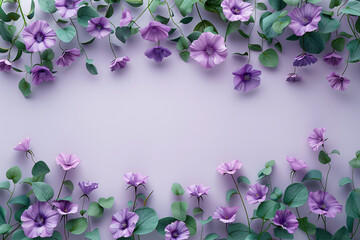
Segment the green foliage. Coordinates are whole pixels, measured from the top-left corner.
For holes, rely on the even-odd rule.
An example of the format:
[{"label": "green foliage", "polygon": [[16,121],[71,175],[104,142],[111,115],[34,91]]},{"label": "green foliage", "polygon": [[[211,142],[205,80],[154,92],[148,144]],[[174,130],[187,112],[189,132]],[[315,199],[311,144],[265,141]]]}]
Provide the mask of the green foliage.
[{"label": "green foliage", "polygon": [[186,213],[188,208],[188,206],[187,202],[179,201],[177,202],[173,202],[171,206],[171,210],[173,217],[181,221],[185,221],[186,217]]},{"label": "green foliage", "polygon": [[348,177],[344,177],[342,178],[341,178],[339,182],[339,186],[343,186],[347,184],[352,183],[352,180]]},{"label": "green foliage", "polygon": [[197,230],[197,225],[196,221],[192,216],[188,215],[187,214],[185,221],[184,221],[186,225],[190,232],[190,236],[194,236],[196,234]]},{"label": "green foliage", "polygon": [[142,235],[147,234],[155,230],[158,224],[158,217],[156,212],[154,209],[146,207],[141,207],[143,208],[138,208],[135,212],[139,217],[139,219],[136,225],[134,232],[135,235]]},{"label": "green foliage", "polygon": [[276,187],[272,190],[274,191],[270,194],[270,198],[274,201],[278,201],[277,200],[281,199],[281,198],[283,194],[282,190],[280,188]]},{"label": "green foliage", "polygon": [[331,240],[349,240],[351,239],[350,234],[346,228],[347,227],[343,227],[341,228],[337,231],[335,233]]},{"label": "green foliage", "polygon": [[300,218],[298,219],[299,225],[299,227],[302,231],[307,232],[307,233],[312,235],[315,234],[316,230],[316,226],[313,224],[309,222],[308,217],[302,217],[304,218]]},{"label": "green foliage", "polygon": [[163,218],[158,221],[158,226],[157,224],[156,230],[160,235],[164,236],[165,234],[165,227],[173,222],[174,222],[178,219],[171,217],[167,217]]},{"label": "green foliage", "polygon": [[258,217],[262,219],[270,219],[274,217],[276,213],[276,211],[280,209],[280,204],[276,202],[271,200],[267,200],[267,201],[262,202],[257,209],[256,212],[257,217]]},{"label": "green foliage", "polygon": [[315,235],[317,240],[327,240],[332,239],[333,235],[332,237],[332,234],[331,234],[325,230],[320,228],[316,228],[316,233]]},{"label": "green foliage", "polygon": [[40,177],[45,176],[48,172],[49,174],[50,170],[46,163],[43,161],[39,161],[35,163],[32,169],[32,175],[35,177]]},{"label": "green foliage", "polygon": [[74,27],[72,26],[67,26],[64,28],[60,28],[56,30],[56,33],[59,39],[64,42],[68,43],[68,42],[72,41],[72,40],[76,35],[76,31]]},{"label": "green foliage", "polygon": [[351,217],[356,219],[360,219],[360,193],[355,191],[350,192],[350,193],[346,202],[345,209],[347,215]]},{"label": "green foliage", "polygon": [[233,223],[228,225],[228,240],[234,240],[245,239],[249,234],[249,227],[241,223]]},{"label": "green foliage", "polygon": [[331,162],[331,159],[325,151],[321,150],[319,153],[318,159],[320,163],[325,164],[327,164]]},{"label": "green foliage", "polygon": [[293,234],[288,233],[288,231],[287,230],[280,227],[276,227],[275,229],[274,227],[274,235],[276,238],[283,239],[292,239],[294,238]]},{"label": "green foliage", "polygon": [[55,6],[55,0],[38,0],[38,2],[40,9],[44,12],[49,13],[53,13],[57,11],[56,7]]},{"label": "green foliage", "polygon": [[22,176],[22,173],[19,167],[15,166],[11,168],[6,172],[6,175],[7,179],[12,180],[14,184],[18,183],[20,180]]},{"label": "green foliage", "polygon": [[299,43],[301,48],[305,51],[309,53],[318,54],[322,52],[325,47],[325,42],[323,38],[319,32],[307,32],[301,37]]},{"label": "green foliage", "polygon": [[279,57],[277,53],[274,49],[270,48],[266,50],[259,55],[259,60],[262,65],[266,67],[274,68],[277,67],[277,66],[279,62]]},{"label": "green foliage", "polygon": [[322,173],[318,170],[311,170],[307,172],[304,176],[302,180],[302,182],[309,180],[313,180],[322,181]]},{"label": "green foliage", "polygon": [[51,186],[46,183],[40,182],[34,182],[32,185],[33,190],[35,195],[38,200],[43,202],[48,201],[54,196],[54,191]]},{"label": "green foliage", "polygon": [[122,27],[117,27],[115,30],[115,35],[121,42],[126,43],[126,41],[131,35],[131,28],[126,26]]},{"label": "green foliage", "polygon": [[307,202],[309,194],[308,190],[307,189],[303,184],[299,183],[293,183],[287,187],[284,193],[284,195],[283,202],[290,207],[299,207],[303,205]]},{"label": "green foliage", "polygon": [[98,202],[91,202],[87,211],[88,215],[94,217],[100,218],[103,214],[104,212],[104,208],[97,203]]},{"label": "green foliage", "polygon": [[87,227],[88,227],[88,223],[86,218],[81,217],[79,218],[72,219],[68,221],[67,221],[65,226],[67,231],[68,230],[71,233],[75,235],[79,235],[86,231]]},{"label": "green foliage", "polygon": [[251,184],[250,180],[245,176],[239,176],[237,179],[237,181],[240,185],[240,183]]},{"label": "green foliage", "polygon": [[100,233],[99,229],[98,228],[94,229],[94,230],[90,232],[86,232],[84,235],[87,239],[92,240],[101,240]]},{"label": "green foliage", "polygon": [[77,20],[80,26],[87,27],[88,25],[88,21],[92,18],[98,17],[100,16],[96,10],[92,7],[88,6],[84,6],[79,9],[77,13]]},{"label": "green foliage", "polygon": [[107,209],[111,209],[114,203],[114,197],[108,197],[110,198],[105,199],[107,198],[100,198],[98,202],[100,206]]},{"label": "green foliage", "polygon": [[346,14],[358,16],[360,16],[360,2],[356,0],[351,0],[347,2],[346,7],[341,9],[341,13],[342,12]]}]

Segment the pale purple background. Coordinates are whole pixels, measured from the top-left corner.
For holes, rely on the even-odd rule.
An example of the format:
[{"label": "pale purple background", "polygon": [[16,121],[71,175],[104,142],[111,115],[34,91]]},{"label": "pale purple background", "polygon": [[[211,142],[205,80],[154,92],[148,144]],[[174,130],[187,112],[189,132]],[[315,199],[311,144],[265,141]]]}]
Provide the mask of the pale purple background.
[{"label": "pale purple background", "polygon": [[[333,91],[324,77],[332,70],[343,71],[344,63],[338,67],[332,68],[322,62],[320,55],[318,64],[297,70],[304,78],[303,82],[292,84],[285,81],[287,74],[292,71],[291,59],[301,52],[296,42],[284,43],[284,53],[280,55],[280,63],[276,69],[266,69],[258,65],[257,54],[253,54],[251,63],[263,71],[261,86],[248,94],[233,91],[232,72],[244,64],[246,60],[231,53],[246,51],[246,41],[237,34],[232,34],[228,40],[229,54],[227,61],[211,70],[206,70],[191,60],[186,64],[179,58],[174,43],[164,43],[173,50],[173,55],[160,64],[148,60],[143,52],[154,44],[142,40],[139,35],[133,37],[125,47],[115,49],[119,56],[127,55],[132,59],[124,70],[114,73],[109,72],[109,64],[113,58],[106,39],[98,40],[90,47],[86,48],[90,57],[94,59],[99,71],[99,76],[91,76],[86,71],[83,56],[69,68],[59,70],[55,82],[32,88],[33,95],[28,99],[23,98],[16,85],[23,76],[16,73],[1,74],[0,101],[1,116],[0,127],[1,176],[4,181],[5,170],[14,165],[20,165],[27,177],[33,164],[21,154],[12,150],[18,142],[28,136],[32,138],[32,148],[36,155],[36,160],[45,160],[53,170],[46,180],[58,188],[63,172],[55,164],[55,156],[61,152],[76,154],[82,161],[77,169],[68,174],[75,183],[80,180],[90,180],[99,182],[99,189],[92,195],[94,200],[103,196],[115,196],[116,202],[113,211],[109,211],[101,224],[103,239],[111,239],[107,227],[112,213],[126,206],[133,193],[125,190],[126,186],[122,179],[123,173],[131,171],[149,175],[148,192],[156,190],[148,203],[163,217],[170,215],[171,201],[175,199],[170,190],[172,182],[179,182],[185,187],[191,184],[204,184],[212,187],[205,202],[206,216],[212,213],[217,205],[226,205],[225,194],[228,189],[233,188],[229,177],[222,177],[215,170],[220,162],[238,159],[244,163],[241,175],[247,175],[254,184],[258,172],[267,160],[276,160],[273,177],[273,185],[284,189],[289,180],[289,167],[285,159],[288,154],[305,160],[311,168],[328,169],[317,162],[317,152],[313,152],[307,144],[306,140],[313,127],[323,127],[327,129],[328,149],[337,148],[342,156],[333,158],[329,188],[341,202],[345,203],[347,192],[337,185],[341,177],[350,176],[351,170],[348,162],[360,148],[359,141],[360,126],[358,65],[351,64],[345,75],[353,81],[346,92]],[[335,220],[328,220],[329,224],[338,228],[345,224],[345,214]],[[215,221],[211,226],[222,230],[225,226]],[[245,217],[241,208],[237,218],[245,223]],[[38,13],[39,18],[50,19],[46,14]],[[160,235],[154,234],[147,239],[158,239]],[[218,28],[223,34],[225,26],[218,24]],[[85,34],[80,37],[85,41],[91,38]],[[81,194],[76,187],[74,199]],[[307,205],[303,209],[303,215],[309,212]],[[140,23],[142,27],[147,21],[145,16]],[[257,36],[251,43],[260,43]],[[235,198],[231,205],[240,204]],[[190,33],[190,26],[185,26],[185,30]],[[303,239],[301,232],[296,239]],[[303,172],[296,179],[301,180]],[[195,200],[191,199],[191,207]],[[336,228],[328,228],[333,232]],[[360,178],[356,177],[357,184]]]}]

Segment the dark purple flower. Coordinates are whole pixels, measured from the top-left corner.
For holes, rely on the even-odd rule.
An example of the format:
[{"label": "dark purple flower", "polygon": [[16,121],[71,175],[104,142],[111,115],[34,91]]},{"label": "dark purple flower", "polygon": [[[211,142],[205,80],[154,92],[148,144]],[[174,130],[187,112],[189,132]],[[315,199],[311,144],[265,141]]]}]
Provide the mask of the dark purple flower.
[{"label": "dark purple flower", "polygon": [[156,42],[160,40],[165,39],[168,37],[168,33],[171,29],[170,27],[161,23],[157,21],[151,21],[146,27],[141,29],[140,32],[143,39],[154,42]]},{"label": "dark purple flower", "polygon": [[157,47],[156,47],[149,49],[146,50],[145,55],[150,59],[152,59],[156,61],[157,62],[162,62],[163,58],[167,57],[171,55],[171,51],[169,49],[159,46]]},{"label": "dark purple flower", "polygon": [[308,204],[311,211],[316,214],[323,215],[330,218],[335,218],[336,214],[342,212],[342,205],[338,203],[336,199],[330,194],[326,192],[322,191],[318,191],[316,192],[310,192],[309,195]]},{"label": "dark purple flower", "polygon": [[51,237],[57,225],[60,218],[59,213],[55,210],[53,210],[50,204],[46,202],[41,202],[36,202],[26,210],[23,213],[21,217],[22,224],[21,225],[23,230],[25,234],[28,238],[35,238],[39,237],[43,238],[47,237]]},{"label": "dark purple flower", "polygon": [[11,68],[12,68],[12,64],[9,60],[5,59],[1,59],[0,62],[0,72],[10,72]]},{"label": "dark purple flower", "polygon": [[125,68],[126,64],[126,63],[130,61],[130,58],[128,56],[124,56],[126,57],[117,58],[112,61],[110,67],[110,69],[112,72],[120,69]]},{"label": "dark purple flower", "polygon": [[318,26],[319,21],[320,23],[321,17],[321,13],[322,7],[316,6],[312,4],[308,3],[306,4],[300,8],[294,8],[288,15],[291,19],[291,23],[288,25],[291,30],[296,34],[294,35],[300,36],[304,35],[307,32],[311,32],[317,30]]},{"label": "dark purple flower", "polygon": [[332,66],[336,66],[340,64],[342,62],[343,58],[339,55],[333,52],[330,53],[323,56],[323,60],[328,64]]},{"label": "dark purple flower", "polygon": [[18,144],[18,145],[13,149],[17,151],[28,152],[30,149],[30,137],[29,137],[25,139]]},{"label": "dark purple flower", "polygon": [[312,149],[313,151],[317,151],[325,142],[324,134],[326,131],[326,129],[324,128],[314,128],[310,135],[309,136],[307,140],[309,145]]},{"label": "dark purple flower", "polygon": [[351,81],[347,78],[345,76],[341,76],[338,74],[334,72],[331,72],[327,77],[327,79],[329,83],[332,88],[332,89],[336,90],[345,91],[348,87]]},{"label": "dark purple flower", "polygon": [[293,65],[293,66],[300,67],[306,66],[314,63],[317,62],[317,58],[314,55],[303,53],[294,58]]},{"label": "dark purple flower", "polygon": [[64,215],[73,214],[78,212],[78,204],[74,203],[70,202],[72,201],[62,200],[57,200],[59,201],[54,201],[53,204],[57,209],[57,210],[60,215]]},{"label": "dark purple flower", "polygon": [[55,0],[55,7],[56,7],[59,14],[64,18],[70,18],[77,15],[77,12],[80,6],[80,0]]},{"label": "dark purple flower", "polygon": [[38,85],[44,82],[52,81],[56,79],[55,78],[52,72],[45,66],[35,65],[31,70],[32,80],[33,84]]},{"label": "dark purple flower", "polygon": [[119,26],[121,27],[129,25],[130,21],[131,23],[132,18],[130,10],[126,9],[122,12],[122,15]]},{"label": "dark purple flower", "polygon": [[165,230],[165,240],[184,240],[188,239],[190,235],[190,231],[189,230],[186,226],[184,222],[180,221],[176,221],[166,226],[164,230]]},{"label": "dark purple flower", "polygon": [[266,198],[266,195],[268,191],[268,187],[264,186],[266,185],[261,185],[258,183],[253,184],[255,185],[251,185],[245,197],[246,201],[250,204],[254,204],[263,202]]},{"label": "dark purple flower", "polygon": [[217,219],[224,223],[231,223],[235,221],[237,210],[238,212],[239,207],[225,207],[219,206],[215,211],[212,218]]},{"label": "dark purple flower", "polygon": [[57,165],[61,166],[65,171],[76,168],[80,162],[81,162],[79,158],[73,154],[69,154],[61,153],[56,157],[56,161]]},{"label": "dark purple flower", "polygon": [[286,160],[287,160],[290,165],[292,170],[294,171],[298,171],[302,169],[304,169],[308,167],[306,163],[305,162],[305,161],[298,159],[294,157],[287,156]]},{"label": "dark purple flower", "polygon": [[56,64],[59,66],[63,67],[70,66],[80,55],[80,50],[76,48],[72,48],[74,49],[70,49],[64,50],[64,51],[60,57],[56,60]]},{"label": "dark purple flower", "polygon": [[56,40],[56,35],[55,31],[52,30],[47,22],[43,20],[38,20],[25,27],[22,33],[23,38],[25,46],[26,46],[26,50],[30,52],[37,52],[42,51],[53,46],[55,44]]},{"label": "dark purple flower", "polygon": [[283,210],[278,210],[277,209],[276,214],[273,220],[273,224],[279,226],[280,226],[288,231],[288,233],[293,234],[298,227],[299,225],[298,221],[296,217],[292,212],[287,209]]},{"label": "dark purple flower", "polygon": [[103,38],[107,36],[111,33],[112,30],[109,22],[107,18],[103,17],[94,17],[96,18],[91,18],[88,22],[87,32],[94,37],[98,38],[99,39]]},{"label": "dark purple flower", "polygon": [[124,175],[124,181],[129,185],[136,187],[140,185],[145,185],[148,178],[148,176],[143,176],[139,173],[127,173],[125,174]]},{"label": "dark purple flower", "polygon": [[232,175],[238,170],[242,167],[242,163],[237,160],[234,160],[226,163],[222,163],[217,167],[217,171],[221,174],[226,175],[224,174],[228,174]]},{"label": "dark purple flower", "polygon": [[286,81],[291,82],[297,82],[302,80],[302,76],[299,75],[295,73],[289,73],[287,78]]},{"label": "dark purple flower", "polygon": [[127,238],[131,236],[132,235],[139,217],[136,213],[132,212],[131,212],[126,208],[125,208],[116,213],[112,216],[112,220],[110,225],[109,228],[112,235],[114,239],[123,238]]},{"label": "dark purple flower", "polygon": [[241,68],[232,73],[234,76],[233,81],[235,86],[234,89],[238,91],[247,92],[259,86],[261,80],[259,76],[261,75],[261,71],[253,69],[252,65],[248,64],[246,64]]},{"label": "dark purple flower", "polygon": [[88,195],[93,191],[97,189],[98,187],[98,183],[94,183],[90,181],[86,182],[82,181],[83,182],[79,182],[78,184],[83,193],[83,194]]},{"label": "dark purple flower", "polygon": [[226,0],[222,1],[221,6],[223,8],[223,12],[226,18],[230,21],[240,21],[245,22],[249,20],[251,15],[252,15],[253,9],[253,8],[250,3],[242,1],[243,0]]},{"label": "dark purple flower", "polygon": [[192,185],[188,187],[186,191],[187,191],[188,194],[190,194],[190,196],[194,196],[199,198],[203,196],[203,195],[207,195],[210,188],[211,187],[206,187],[202,185]]}]

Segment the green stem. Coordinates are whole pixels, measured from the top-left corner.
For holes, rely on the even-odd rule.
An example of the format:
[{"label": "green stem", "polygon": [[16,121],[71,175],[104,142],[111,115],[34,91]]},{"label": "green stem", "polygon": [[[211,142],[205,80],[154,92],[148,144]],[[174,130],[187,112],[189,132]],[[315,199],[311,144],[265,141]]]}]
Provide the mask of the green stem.
[{"label": "green stem", "polygon": [[201,21],[203,21],[202,17],[199,10],[198,5],[199,4],[195,3],[196,9],[198,14]]},{"label": "green stem", "polygon": [[351,237],[352,240],[353,238],[356,234],[359,228],[360,223],[360,219],[358,222],[355,230]]},{"label": "green stem", "polygon": [[263,228],[265,224],[266,221],[262,220],[262,223],[260,231],[258,238],[258,240],[262,239],[261,238],[261,236],[263,232]]},{"label": "green stem", "polygon": [[353,27],[350,21],[350,17],[351,16],[347,15],[347,19],[349,26],[355,37],[356,38],[358,39],[358,35],[357,34],[353,28]]},{"label": "green stem", "polygon": [[231,175],[233,181],[235,185],[237,191],[239,195],[244,209],[247,219],[249,229],[249,233],[251,231],[249,217],[246,207],[246,206],[243,199],[237,184],[233,175]]},{"label": "green stem", "polygon": [[[298,223],[301,224],[307,236],[308,240],[311,240],[306,227],[307,226],[303,226],[303,222],[301,221]],[[296,210],[299,220],[300,219],[301,219],[300,213],[299,212],[297,207]]]},{"label": "green stem", "polygon": [[117,58],[116,54],[115,53],[112,45],[110,39],[111,39],[111,35],[109,33],[109,39],[108,37],[110,47],[113,55],[114,55],[115,58]]},{"label": "green stem", "polygon": [[347,59],[345,68],[341,75],[342,77],[346,71],[347,70],[350,56],[349,54]]},{"label": "green stem", "polygon": [[18,1],[19,8],[24,22],[25,26],[27,26],[27,23],[22,9],[21,5],[20,0],[16,0]]},{"label": "green stem", "polygon": [[150,3],[148,3],[147,7],[143,10],[137,18],[133,21],[132,22],[132,23],[136,23],[136,22],[146,11],[150,6],[153,1],[154,0],[151,0]]},{"label": "green stem", "polygon": [[13,191],[11,193],[9,198],[7,202],[7,205],[10,211],[9,215],[8,224],[10,224],[12,216],[12,209],[9,203],[9,202],[12,198],[14,194],[16,187],[15,182],[14,184]]},{"label": "green stem", "polygon": [[86,57],[86,59],[89,59],[87,54],[85,50],[82,46],[79,39],[79,36],[77,28],[74,23],[72,19],[70,17],[70,20],[74,28],[75,28],[77,41],[79,46],[84,53]]},{"label": "green stem", "polygon": [[172,16],[170,7],[167,1],[164,2],[167,4],[167,5],[170,18],[174,24],[179,30],[182,36],[184,35],[180,27],[175,21]]},{"label": "green stem", "polygon": [[354,174],[355,168],[352,168],[352,185],[354,191],[355,189],[354,178]]},{"label": "green stem", "polygon": [[64,184],[67,174],[68,170],[67,172],[66,170],[63,178],[62,183],[60,188],[56,199],[58,199],[59,198]]},{"label": "green stem", "polygon": [[328,163],[329,167],[328,171],[326,176],[325,185],[324,191],[326,192],[328,180],[329,173],[331,169],[331,167],[330,163]]},{"label": "green stem", "polygon": [[135,195],[133,204],[132,211],[135,211],[136,204],[137,198],[137,187],[134,187],[134,193]]}]

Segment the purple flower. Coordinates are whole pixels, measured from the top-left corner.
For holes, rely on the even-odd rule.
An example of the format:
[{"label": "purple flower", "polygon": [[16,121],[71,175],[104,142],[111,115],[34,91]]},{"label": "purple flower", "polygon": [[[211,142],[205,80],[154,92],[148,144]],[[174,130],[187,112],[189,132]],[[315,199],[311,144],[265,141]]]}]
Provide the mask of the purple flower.
[{"label": "purple flower", "polygon": [[137,173],[127,173],[125,174],[124,175],[124,181],[128,184],[132,186],[137,187],[140,185],[145,185],[148,178],[148,176],[142,176],[141,174]]},{"label": "purple flower", "polygon": [[325,142],[324,134],[326,131],[326,129],[324,128],[314,128],[310,135],[309,136],[307,140],[309,145],[312,149],[313,151],[317,151]]},{"label": "purple flower", "polygon": [[238,170],[242,167],[242,163],[237,160],[234,160],[226,163],[222,163],[217,167],[217,171],[221,174],[226,175],[224,174],[228,174],[232,175]]},{"label": "purple flower", "polygon": [[0,72],[10,72],[11,68],[12,68],[12,64],[9,60],[5,59],[1,59],[0,62]]},{"label": "purple flower", "polygon": [[110,67],[110,69],[112,72],[120,69],[125,68],[126,64],[126,63],[130,61],[130,58],[128,56],[124,56],[126,57],[117,58],[112,61]]},{"label": "purple flower", "polygon": [[70,154],[60,153],[56,158],[56,163],[64,169],[62,170],[68,171],[68,170],[76,168],[80,162],[80,159],[75,156],[74,154]]},{"label": "purple flower", "polygon": [[140,30],[141,35],[143,38],[144,39],[149,41],[156,42],[160,40],[165,39],[168,37],[168,33],[171,29],[170,27],[159,22],[155,21],[151,21],[146,27]]},{"label": "purple flower", "polygon": [[136,213],[132,212],[131,212],[126,208],[125,208],[116,213],[112,216],[112,220],[110,225],[109,228],[112,235],[114,239],[123,238],[121,237],[127,238],[131,236],[134,230],[139,217]]},{"label": "purple flower", "polygon": [[40,237],[42,238],[47,237],[51,237],[55,229],[60,218],[60,216],[57,211],[52,209],[51,205],[46,202],[41,202],[36,202],[26,210],[23,213],[21,217],[22,224],[22,228],[25,234],[29,238],[35,238]]},{"label": "purple flower", "polygon": [[293,65],[293,66],[300,67],[306,66],[314,63],[317,62],[317,58],[314,55],[303,53],[294,58]]},{"label": "purple flower", "polygon": [[254,204],[263,202],[266,198],[266,195],[268,191],[268,187],[264,186],[266,185],[261,185],[258,183],[255,184],[250,186],[250,187],[245,197],[246,201],[250,204]]},{"label": "purple flower", "polygon": [[13,149],[17,151],[28,152],[30,149],[30,137],[29,137],[25,139],[18,144],[18,145]]},{"label": "purple flower", "polygon": [[26,48],[27,51],[32,52],[37,52],[42,51],[53,46],[55,44],[56,40],[56,35],[55,31],[52,30],[47,22],[43,20],[38,20],[25,27],[22,33],[23,38]]},{"label": "purple flower", "polygon": [[226,0],[222,1],[221,6],[223,8],[223,12],[226,18],[230,21],[239,21],[245,22],[249,20],[251,15],[253,11],[253,8],[250,3],[242,1],[243,0]]},{"label": "purple flower", "polygon": [[298,221],[296,217],[292,212],[287,209],[283,210],[278,210],[277,209],[276,214],[273,220],[273,224],[279,226],[280,226],[288,231],[288,233],[293,234],[298,227],[299,225]]},{"label": "purple flower", "polygon": [[287,78],[286,81],[291,82],[297,82],[302,80],[302,76],[299,75],[295,73],[289,73]]},{"label": "purple flower", "polygon": [[162,62],[163,58],[167,57],[171,55],[171,51],[169,49],[159,46],[157,47],[156,47],[149,49],[146,50],[145,55],[150,59],[152,59],[156,61],[157,62]]},{"label": "purple flower", "polygon": [[107,36],[111,33],[112,30],[111,29],[110,24],[107,18],[103,17],[94,17],[96,18],[91,18],[88,22],[87,32],[94,37],[98,38],[99,39],[103,38]]},{"label": "purple flower", "polygon": [[259,86],[261,80],[259,76],[261,75],[261,71],[253,69],[252,65],[248,64],[246,64],[241,68],[232,73],[234,76],[233,81],[235,86],[234,88],[235,90],[244,92],[248,92],[255,88]]},{"label": "purple flower", "polygon": [[192,185],[188,187],[186,191],[187,191],[188,194],[190,194],[190,196],[194,196],[200,198],[204,195],[207,195],[210,188],[211,187],[206,187],[202,185]]},{"label": "purple flower", "polygon": [[45,66],[35,65],[31,70],[32,80],[33,84],[38,85],[42,83],[42,82],[46,82],[55,80],[55,78],[51,71]]},{"label": "purple flower", "polygon": [[62,200],[57,200],[59,201],[54,201],[53,204],[57,209],[57,210],[60,215],[64,215],[73,214],[78,212],[78,204],[74,203],[70,202],[72,201]]},{"label": "purple flower", "polygon": [[348,87],[351,81],[349,79],[334,72],[331,72],[327,77],[327,79],[329,83],[332,88],[332,89],[336,90],[345,91]]},{"label": "purple flower", "polygon": [[203,32],[197,40],[193,41],[190,47],[190,57],[200,64],[203,68],[212,68],[216,65],[220,64],[226,59],[227,55],[227,49],[225,45],[224,39],[222,36],[208,32]]},{"label": "purple flower", "polygon": [[311,211],[316,214],[323,215],[326,217],[333,218],[335,217],[337,213],[341,213],[342,211],[342,205],[338,203],[336,199],[330,194],[326,192],[322,191],[318,191],[316,192],[310,192],[309,195],[308,204]]},{"label": "purple flower", "polygon": [[60,57],[56,60],[56,64],[59,66],[63,67],[70,66],[80,55],[80,50],[76,48],[72,48],[74,49],[68,49],[64,51]]},{"label": "purple flower", "polygon": [[84,195],[88,195],[93,191],[98,188],[98,183],[94,183],[90,181],[86,182],[82,181],[83,182],[79,182],[78,184]]},{"label": "purple flower", "polygon": [[176,221],[166,226],[164,230],[165,230],[165,240],[184,240],[188,239],[190,235],[190,231],[189,230],[186,226],[184,222],[180,221]]},{"label": "purple flower", "polygon": [[235,221],[237,210],[238,212],[239,207],[225,207],[219,206],[215,211],[212,218],[217,219],[224,223],[231,223]]},{"label": "purple flower", "polygon": [[122,15],[119,26],[121,27],[126,26],[131,22],[132,18],[130,10],[126,9],[122,12]]},{"label": "purple flower", "polygon": [[77,11],[79,8],[80,0],[55,0],[55,6],[57,9],[59,14],[64,18],[70,18],[76,15],[77,15]]},{"label": "purple flower", "polygon": [[287,160],[290,165],[292,170],[295,171],[296,171],[307,168],[308,167],[306,163],[305,162],[305,161],[298,159],[294,157],[287,156],[286,160]]},{"label": "purple flower", "polygon": [[316,6],[312,4],[308,3],[303,6],[304,7],[299,8],[295,8],[287,15],[289,15],[291,19],[291,23],[288,25],[291,30],[296,34],[294,35],[300,36],[304,35],[307,32],[311,32],[317,30],[319,21],[321,20],[321,13],[322,7]]},{"label": "purple flower", "polygon": [[333,52],[330,53],[323,56],[323,60],[328,64],[332,66],[336,66],[340,64],[342,62],[343,58],[339,55]]}]

